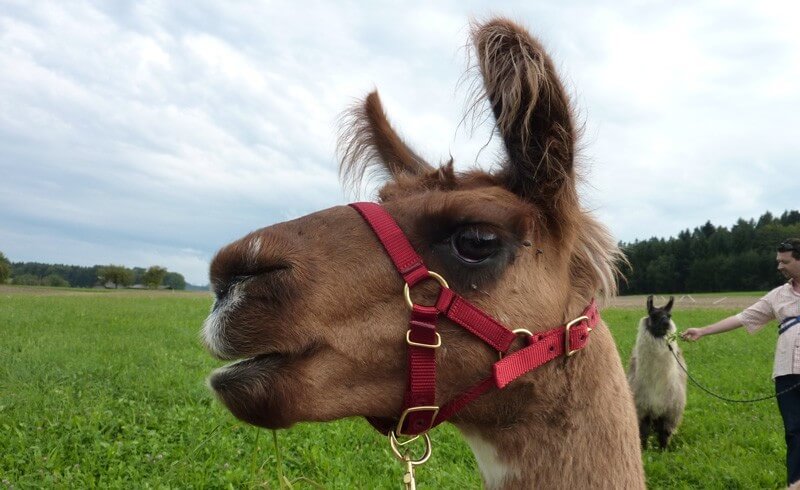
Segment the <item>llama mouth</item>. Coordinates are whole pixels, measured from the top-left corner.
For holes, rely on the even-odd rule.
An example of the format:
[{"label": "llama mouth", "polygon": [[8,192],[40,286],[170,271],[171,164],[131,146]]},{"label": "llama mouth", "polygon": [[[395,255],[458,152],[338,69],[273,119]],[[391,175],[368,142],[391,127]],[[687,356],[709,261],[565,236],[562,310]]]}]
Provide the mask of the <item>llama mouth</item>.
[{"label": "llama mouth", "polygon": [[240,359],[228,364],[220,369],[239,368],[247,368],[251,366],[255,367],[265,364],[278,362],[280,360],[290,356],[277,352],[273,352],[271,353],[265,353],[250,357]]},{"label": "llama mouth", "polygon": [[241,359],[214,370],[208,380],[211,388],[218,393],[225,390],[234,385],[257,383],[261,383],[273,373],[286,363],[287,356],[279,353],[266,353],[251,357]]},{"label": "llama mouth", "polygon": [[208,379],[208,384],[218,398],[235,417],[250,424],[271,429],[290,427],[295,421],[287,407],[291,405],[284,398],[286,391],[280,387],[292,379],[292,366],[298,360],[298,356],[279,353],[266,353],[238,361],[213,371]]},{"label": "llama mouth", "polygon": [[215,370],[211,374],[209,381],[210,386],[218,394],[232,384],[238,385],[247,384],[264,384],[274,380],[282,369],[288,366],[311,356],[316,349],[313,345],[296,352],[268,352],[245,358],[240,359]]},{"label": "llama mouth", "polygon": [[287,362],[306,358],[313,354],[317,349],[319,345],[313,344],[297,349],[292,349],[288,351],[271,351],[247,357],[235,356],[240,357],[237,361],[236,358],[227,358],[234,361],[220,369],[239,367],[246,367],[249,365],[259,366],[265,364],[273,363],[281,361]]}]

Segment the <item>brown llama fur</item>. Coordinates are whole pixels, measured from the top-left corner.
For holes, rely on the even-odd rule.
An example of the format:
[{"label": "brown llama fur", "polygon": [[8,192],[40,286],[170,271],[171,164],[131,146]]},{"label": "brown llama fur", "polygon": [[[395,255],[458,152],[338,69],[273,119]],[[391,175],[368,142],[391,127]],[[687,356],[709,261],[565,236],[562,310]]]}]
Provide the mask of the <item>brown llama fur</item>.
[{"label": "brown llama fur", "polygon": [[[540,43],[513,21],[496,19],[472,26],[472,35],[477,63],[507,156],[497,172],[456,172],[451,162],[436,168],[410,149],[389,124],[376,92],[348,114],[340,141],[343,177],[355,181],[376,170],[390,177],[379,192],[379,200],[397,222],[430,269],[443,275],[458,293],[508,326],[540,332],[575,319],[593,298],[614,295],[620,253],[606,229],[580,207],[576,188],[574,123],[567,95]],[[402,298],[402,281],[371,230],[351,207],[339,206],[255,231],[220,250],[212,262],[210,276],[217,299],[202,332],[208,349],[220,359],[245,359],[213,372],[209,382],[221,401],[241,420],[266,428],[283,428],[302,421],[328,421],[350,416],[398,417],[406,382],[406,332],[409,312]],[[592,331],[588,346],[569,359],[561,357],[521,377],[503,390],[491,390],[451,418],[473,448],[487,488],[644,488],[644,481],[634,405],[609,328],[602,324]],[[442,405],[490,374],[498,353],[455,324],[443,319],[439,328],[443,344],[437,351],[437,401]],[[491,237],[492,255],[477,263],[468,261],[454,239],[467,231],[474,236]],[[431,305],[438,289],[428,281],[414,288],[414,301]]]}]

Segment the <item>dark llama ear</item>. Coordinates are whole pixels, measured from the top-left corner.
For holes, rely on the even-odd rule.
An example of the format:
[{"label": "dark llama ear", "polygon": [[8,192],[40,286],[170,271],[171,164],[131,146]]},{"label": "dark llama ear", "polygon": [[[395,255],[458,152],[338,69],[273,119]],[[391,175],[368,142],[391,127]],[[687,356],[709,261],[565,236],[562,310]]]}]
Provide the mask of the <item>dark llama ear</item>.
[{"label": "dark llama ear", "polygon": [[550,222],[558,227],[562,223],[565,213],[573,212],[578,205],[574,179],[574,148],[576,139],[568,97],[556,73],[552,62],[539,42],[518,25],[506,19],[495,19],[482,24],[473,24],[471,34],[487,97],[497,122],[497,128],[504,141],[509,160],[499,175],[510,190],[538,205]]},{"label": "dark llama ear", "polygon": [[653,296],[651,295],[647,297],[646,306],[647,304],[647,309],[648,313],[651,313],[653,310]]},{"label": "dark llama ear", "polygon": [[433,171],[433,167],[408,147],[391,126],[385,114],[377,91],[373,91],[363,100],[344,113],[340,118],[341,131],[339,137],[337,147],[340,160],[340,176],[344,182],[357,186],[367,172],[388,173],[392,178],[402,174],[423,175]]},{"label": "dark llama ear", "polygon": [[663,309],[667,311],[667,313],[671,313],[671,310],[673,306],[674,302],[674,296],[670,296],[670,298],[667,304],[665,305]]}]

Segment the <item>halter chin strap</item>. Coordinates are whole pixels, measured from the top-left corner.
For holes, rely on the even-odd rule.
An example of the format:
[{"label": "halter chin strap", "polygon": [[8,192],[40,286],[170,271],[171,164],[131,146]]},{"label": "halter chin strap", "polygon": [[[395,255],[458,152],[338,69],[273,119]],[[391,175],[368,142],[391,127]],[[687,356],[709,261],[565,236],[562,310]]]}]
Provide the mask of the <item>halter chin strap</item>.
[{"label": "halter chin strap", "polygon": [[[524,329],[512,331],[450,289],[443,277],[428,270],[400,228],[383,207],[375,203],[361,202],[351,204],[371,227],[405,282],[405,297],[411,311],[408,330],[406,336],[408,363],[408,380],[404,397],[403,412],[398,419],[366,418],[376,429],[385,434],[412,436],[424,433],[443,422],[470,402],[493,387],[501,389],[524,374],[562,355],[569,357],[587,345],[590,331],[598,324],[599,314],[594,299],[579,317],[562,326],[534,334]],[[493,374],[442,406],[436,405],[436,350],[443,342],[436,330],[438,320],[441,315],[475,335],[500,353],[501,359],[493,365]],[[435,305],[425,306],[412,303],[409,289],[429,278],[435,279],[441,286]],[[512,354],[505,356],[519,332],[528,336],[528,345]]]}]

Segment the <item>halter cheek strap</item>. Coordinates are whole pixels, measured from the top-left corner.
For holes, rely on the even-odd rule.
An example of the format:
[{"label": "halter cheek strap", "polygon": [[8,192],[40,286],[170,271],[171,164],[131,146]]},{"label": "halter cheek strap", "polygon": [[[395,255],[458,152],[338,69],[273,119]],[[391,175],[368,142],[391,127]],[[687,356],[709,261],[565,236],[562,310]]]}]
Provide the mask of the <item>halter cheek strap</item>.
[{"label": "halter cheek strap", "polygon": [[[368,418],[369,422],[382,433],[409,436],[421,434],[440,424],[477,397],[494,387],[501,389],[528,372],[562,355],[569,357],[587,345],[590,331],[599,323],[599,314],[594,299],[579,317],[566,324],[547,331],[534,334],[524,329],[512,331],[449,288],[445,279],[433,272],[429,271],[393,218],[379,204],[362,202],[350,204],[371,227],[405,282],[405,297],[411,311],[406,335],[408,366],[408,376],[402,413],[398,419]],[[436,328],[440,316],[444,316],[500,352],[501,359],[493,365],[492,374],[441,407],[436,404],[436,350],[443,342]],[[430,277],[440,283],[440,290],[435,305],[427,306],[414,304],[410,298],[410,289]],[[505,356],[519,332],[528,336],[528,345],[512,354]]]}]

